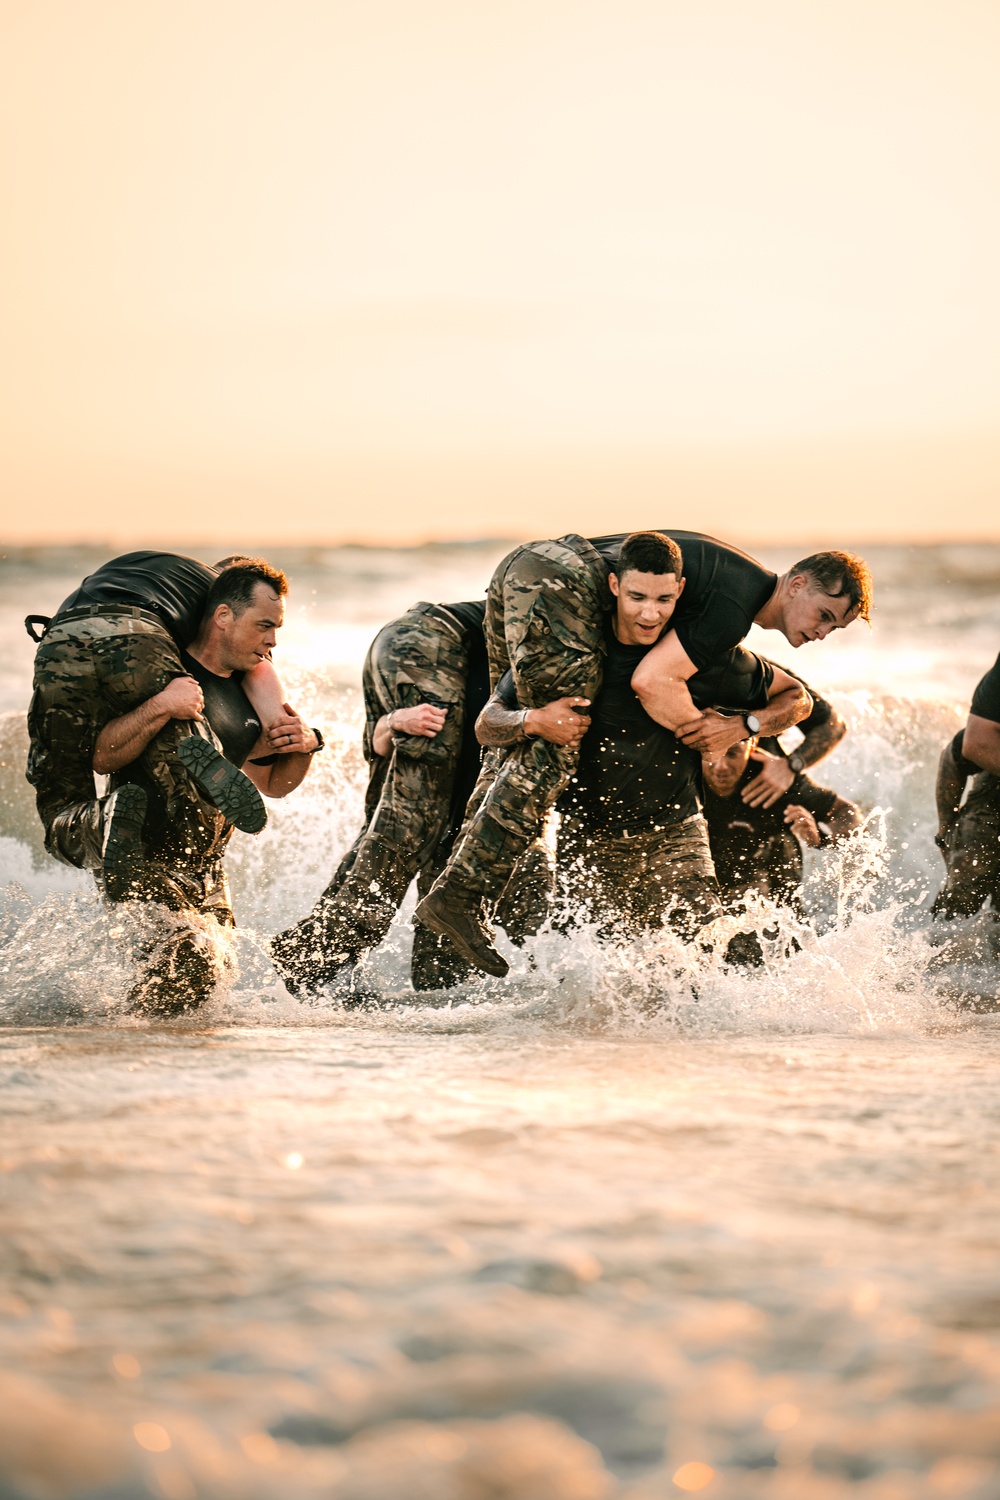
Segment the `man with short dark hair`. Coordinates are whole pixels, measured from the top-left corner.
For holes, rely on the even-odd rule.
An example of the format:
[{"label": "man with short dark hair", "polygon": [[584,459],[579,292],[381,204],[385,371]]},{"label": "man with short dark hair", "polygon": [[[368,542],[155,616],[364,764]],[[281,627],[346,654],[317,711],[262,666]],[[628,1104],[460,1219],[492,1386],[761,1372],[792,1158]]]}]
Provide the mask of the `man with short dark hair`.
[{"label": "man with short dark hair", "polygon": [[94,771],[104,775],[108,767],[95,758],[99,734],[114,718],[138,710],[146,730],[144,758],[165,818],[194,851],[209,847],[219,835],[227,814],[250,832],[263,825],[265,815],[259,798],[248,785],[242,792],[231,782],[221,791],[228,808],[220,809],[215,797],[200,794],[176,757],[178,744],[197,730],[204,703],[199,687],[184,670],[179,654],[197,635],[217,570],[190,558],[167,553],[135,552],[113,559],[84,580],[51,619],[28,617],[46,626],[35,657],[33,694],[28,713],[29,749],[26,777],[35,789],[37,807],[46,832],[46,847],[55,858],[77,867],[104,867],[112,898],[126,895],[126,882],[119,882],[114,858],[106,863],[104,844],[115,820],[116,797],[95,801]]},{"label": "man with short dark hair", "polygon": [[[857,806],[805,774],[806,755],[816,751],[807,734],[798,751],[787,757],[775,738],[752,736],[718,753],[705,754],[702,759],[703,800],[712,854],[723,899],[738,900],[751,890],[798,909],[803,873],[803,846],[818,848],[845,838],[862,824]],[[830,705],[810,691],[819,723],[816,727],[817,738],[824,739],[823,726],[835,714]],[[809,718],[798,726],[805,731]],[[774,789],[780,779],[784,789]]]},{"label": "man with short dark hair", "polygon": [[[689,678],[742,641],[753,622],[783,631],[794,646],[824,636],[860,617],[870,617],[872,580],[862,560],[845,553],[816,553],[779,577],[741,551],[700,533],[666,531],[586,540],[574,535],[519,547],[498,565],[488,593],[486,632],[493,685],[510,668],[521,706],[535,708],[562,696],[594,697],[602,678],[604,621],[610,602],[608,575],[617,567],[623,544],[642,546],[654,535],[678,545],[683,558],[684,595],[677,594],[675,619],[636,670],[633,686],[651,719],[681,736],[693,749],[723,749],[740,737],[731,720],[695,707],[687,685]],[[537,834],[543,819],[575,771],[577,750],[535,741],[512,747],[460,839],[443,874],[416,911],[420,921],[450,938],[464,955],[487,972],[503,975],[508,967],[493,947],[482,907],[503,888],[521,851]]]},{"label": "man with short dark hair", "polygon": [[[936,790],[939,831],[934,840],[945,861],[947,877],[932,907],[933,916],[948,919],[976,914],[987,901],[1000,913],[1000,656],[976,686],[967,723],[943,749],[939,761]],[[972,784],[964,804],[962,800],[969,779]]]}]

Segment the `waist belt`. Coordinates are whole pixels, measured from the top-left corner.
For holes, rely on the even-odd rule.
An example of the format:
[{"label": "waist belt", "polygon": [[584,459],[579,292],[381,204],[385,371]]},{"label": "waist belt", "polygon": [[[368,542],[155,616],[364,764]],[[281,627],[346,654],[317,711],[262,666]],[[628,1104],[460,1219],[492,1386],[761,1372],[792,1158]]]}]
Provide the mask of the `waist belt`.
[{"label": "waist belt", "polygon": [[[53,625],[59,626],[67,622],[88,617],[100,616],[109,617],[126,617],[141,620],[153,625],[162,631],[167,631],[162,621],[152,613],[135,606],[99,605],[75,607],[62,612],[55,618],[32,614],[26,617],[24,621],[26,631],[32,640],[39,642]],[[37,624],[43,625],[42,634],[37,636],[32,627]]]},{"label": "waist belt", "polygon": [[461,621],[443,606],[425,601],[421,601],[412,607],[413,611],[434,617],[459,639],[464,642],[470,638],[470,628]]}]

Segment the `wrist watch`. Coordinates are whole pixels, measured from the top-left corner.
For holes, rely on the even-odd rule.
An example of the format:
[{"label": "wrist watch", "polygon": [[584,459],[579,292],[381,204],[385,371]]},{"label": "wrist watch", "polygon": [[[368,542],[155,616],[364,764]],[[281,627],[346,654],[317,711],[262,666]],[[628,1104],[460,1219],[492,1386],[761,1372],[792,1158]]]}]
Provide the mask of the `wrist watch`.
[{"label": "wrist watch", "polygon": [[759,734],[761,729],[761,723],[759,717],[755,714],[749,713],[743,715],[743,721],[747,731],[747,735],[751,736]]},{"label": "wrist watch", "polygon": [[805,769],[805,764],[801,755],[796,752],[788,757],[788,765],[796,775],[801,774]]},{"label": "wrist watch", "polygon": [[325,740],[320,730],[314,726],[310,726],[312,733],[316,736],[317,744],[313,749],[306,753],[313,754],[317,753],[325,748]]}]

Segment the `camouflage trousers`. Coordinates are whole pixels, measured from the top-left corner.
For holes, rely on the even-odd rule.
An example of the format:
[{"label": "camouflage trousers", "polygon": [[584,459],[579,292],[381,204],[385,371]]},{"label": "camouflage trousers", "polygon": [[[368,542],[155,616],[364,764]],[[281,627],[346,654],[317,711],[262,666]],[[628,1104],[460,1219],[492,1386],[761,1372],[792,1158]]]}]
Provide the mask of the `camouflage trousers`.
[{"label": "camouflage trousers", "polygon": [[974,777],[969,796],[961,809],[953,829],[947,854],[947,877],[931,908],[934,915],[951,918],[976,914],[988,900],[996,911],[1000,911],[1000,779],[985,772]]},{"label": "camouflage trousers", "polygon": [[175,1013],[192,1009],[205,1002],[226,972],[234,968],[230,942],[222,934],[235,926],[228,880],[220,860],[211,860],[196,869],[186,865],[169,868],[166,872],[184,904],[172,912],[158,906],[145,909],[141,936],[135,944],[133,954],[138,972],[128,999],[132,1009],[155,1014]]},{"label": "camouflage trousers", "polygon": [[[176,645],[155,617],[137,609],[116,611],[110,608],[72,610],[46,632],[36,652],[32,697],[28,712],[29,748],[26,777],[35,790],[38,812],[46,832],[46,848],[58,859],[72,865],[94,867],[93,840],[95,789],[92,761],[98,735],[105,725],[153,696],[184,671]],[[175,755],[179,741],[197,730],[193,722],[172,720],[150,743],[134,765],[151,794],[150,823],[156,838],[172,854],[208,858],[222,850],[230,829],[223,815],[200,795]]]},{"label": "camouflage trousers", "polygon": [[[280,945],[299,949],[297,967],[318,974],[334,965],[352,962],[383,939],[416,873],[428,866],[450,827],[454,781],[462,746],[470,643],[462,625],[431,604],[419,603],[379,632],[367,654],[363,674],[365,709],[364,751],[370,767],[364,826],[310,914],[279,937]],[[378,720],[394,710],[414,707],[428,702],[448,710],[443,728],[432,738],[394,732],[389,755],[377,756],[372,745]]]},{"label": "camouflage trousers", "polygon": [[[470,643],[464,627],[431,604],[420,603],[378,633],[366,657],[363,674],[365,709],[364,751],[370,767],[363,827],[310,914],[276,940],[285,954],[293,950],[292,966],[304,980],[320,983],[340,965],[353,962],[384,938],[415,876],[420,897],[428,891],[447,860],[455,821],[454,789],[463,740]],[[411,975],[416,989],[434,989],[458,982],[472,972],[447,941],[415,922]],[[376,723],[389,712],[430,702],[448,710],[444,726],[433,738],[394,733],[390,754],[377,757],[373,745]],[[533,853],[522,871],[524,882],[519,896],[505,910],[515,935],[525,935],[532,920],[541,926],[548,904],[538,893],[544,878],[537,853]]]},{"label": "camouflage trousers", "polygon": [[559,829],[559,874],[561,891],[570,913],[583,906],[591,919],[601,922],[604,934],[628,937],[668,923],[686,940],[691,940],[700,928],[723,912],[704,816],[697,814],[678,823],[628,836],[614,837],[601,834],[569,815],[564,815]]},{"label": "camouflage trousers", "polygon": [[[558,540],[532,543],[515,549],[498,567],[489,586],[485,626],[492,686],[510,668],[521,705],[537,708],[566,695],[594,697],[602,682],[604,653],[603,622],[608,605],[607,567],[595,549],[581,537],[569,535]],[[511,747],[502,758],[490,761],[475,814],[469,818],[437,888],[497,899],[511,877],[516,862],[540,834],[545,817],[576,772],[579,748],[557,746],[536,737]]]}]

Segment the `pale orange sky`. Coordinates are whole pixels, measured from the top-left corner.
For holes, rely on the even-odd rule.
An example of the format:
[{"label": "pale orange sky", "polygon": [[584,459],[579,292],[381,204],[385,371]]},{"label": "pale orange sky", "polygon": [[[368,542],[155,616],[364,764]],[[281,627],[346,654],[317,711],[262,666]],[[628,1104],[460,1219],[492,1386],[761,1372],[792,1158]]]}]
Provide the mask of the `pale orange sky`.
[{"label": "pale orange sky", "polygon": [[469,0],[0,0],[0,108],[2,539],[189,540],[228,534],[270,540],[546,534],[674,523],[757,540],[1000,535],[1000,5],[988,0]]}]

